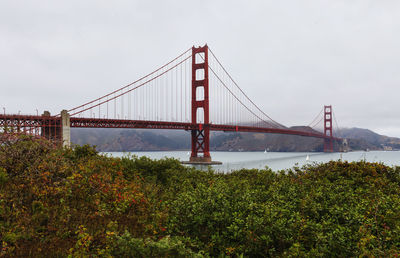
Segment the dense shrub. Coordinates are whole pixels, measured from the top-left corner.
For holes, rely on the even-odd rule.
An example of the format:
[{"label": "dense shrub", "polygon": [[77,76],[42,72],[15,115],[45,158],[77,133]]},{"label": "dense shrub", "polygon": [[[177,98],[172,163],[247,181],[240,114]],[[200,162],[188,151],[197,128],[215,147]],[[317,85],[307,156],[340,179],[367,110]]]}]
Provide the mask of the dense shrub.
[{"label": "dense shrub", "polygon": [[101,253],[107,244],[106,231],[109,223],[117,225],[116,232],[128,232],[135,237],[150,237],[156,235],[155,231],[159,229],[164,216],[159,203],[152,203],[156,199],[148,199],[153,189],[139,177],[129,180],[125,178],[119,164],[120,160],[97,155],[92,147],[79,147],[72,150],[59,148],[43,141],[29,140],[25,138],[5,142],[1,144],[0,159],[0,177],[2,181],[0,195],[0,231],[2,235],[2,253],[7,254],[14,254],[22,256],[47,254],[56,255],[65,255],[70,251],[74,253]]},{"label": "dense shrub", "polygon": [[1,245],[0,256],[84,256],[161,257],[242,256],[394,256],[400,253],[400,168],[392,168],[378,163],[356,162],[331,162],[277,172],[268,169],[258,170],[241,170],[226,174],[215,173],[211,170],[202,171],[182,166],[176,159],[165,159],[154,161],[147,158],[130,157],[114,158],[100,155],[90,146],[77,146],[73,149],[64,149],[44,140],[35,140],[23,137],[0,137],[0,225]]},{"label": "dense shrub", "polygon": [[400,201],[399,168],[391,168],[378,163],[356,162],[330,162],[325,164],[308,166],[300,170],[296,169],[278,173],[267,170],[243,170],[223,176],[219,176],[205,184],[198,184],[196,188],[188,187],[189,191],[183,190],[169,203],[169,213],[167,226],[171,235],[187,236],[203,244],[202,249],[214,256],[222,255],[271,256],[289,255],[300,256],[386,256],[398,254],[400,247]]}]

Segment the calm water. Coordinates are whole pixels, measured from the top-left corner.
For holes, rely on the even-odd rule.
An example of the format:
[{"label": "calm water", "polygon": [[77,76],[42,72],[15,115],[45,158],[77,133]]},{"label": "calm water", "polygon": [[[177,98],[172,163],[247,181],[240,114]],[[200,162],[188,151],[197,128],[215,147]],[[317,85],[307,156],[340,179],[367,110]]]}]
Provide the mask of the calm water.
[{"label": "calm water", "polygon": [[[275,152],[211,152],[212,159],[216,161],[222,161],[223,165],[212,166],[216,170],[226,172],[237,169],[244,168],[263,168],[267,166],[275,171],[278,170],[291,168],[294,166],[302,166],[306,164],[325,162],[332,160],[338,160],[357,161],[364,160],[372,162],[382,162],[387,165],[392,166],[400,166],[400,151],[377,151],[361,152],[335,153],[323,153]],[[164,157],[172,157],[182,161],[187,161],[189,158],[189,153],[186,151],[168,151],[164,152],[110,152],[106,154],[118,157],[130,154],[139,156],[146,156],[153,159],[160,159]],[[207,167],[199,167],[203,169]]]}]

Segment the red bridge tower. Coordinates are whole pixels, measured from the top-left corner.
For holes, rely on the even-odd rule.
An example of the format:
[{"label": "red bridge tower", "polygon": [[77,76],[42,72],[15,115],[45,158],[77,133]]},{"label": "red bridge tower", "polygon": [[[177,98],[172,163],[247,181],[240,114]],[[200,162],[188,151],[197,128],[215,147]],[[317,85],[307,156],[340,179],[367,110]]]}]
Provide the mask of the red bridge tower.
[{"label": "red bridge tower", "polygon": [[325,138],[324,141],[324,152],[333,152],[333,143],[332,124],[332,106],[330,105],[328,106],[324,106],[324,135],[330,138]]},{"label": "red bridge tower", "polygon": [[[190,161],[187,163],[198,164],[221,164],[221,162],[212,162],[209,150],[210,135],[209,112],[209,78],[208,55],[208,47],[207,45],[197,48],[192,46],[192,106],[191,115],[192,119],[191,124],[197,125],[197,129],[191,130],[192,143],[191,143],[192,147]],[[198,122],[198,110],[203,110],[204,123],[202,124]],[[203,95],[198,93],[203,92]]]}]

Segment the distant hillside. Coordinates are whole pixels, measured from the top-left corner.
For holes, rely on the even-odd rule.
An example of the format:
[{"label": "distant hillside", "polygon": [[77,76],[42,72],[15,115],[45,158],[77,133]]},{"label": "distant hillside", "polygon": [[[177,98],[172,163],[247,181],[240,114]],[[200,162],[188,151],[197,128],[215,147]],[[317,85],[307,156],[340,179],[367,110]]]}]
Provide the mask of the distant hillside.
[{"label": "distant hillside", "polygon": [[91,129],[75,128],[71,130],[71,139],[72,143],[81,145],[86,144],[95,145],[99,151],[145,151],[168,150],[175,150],[190,149],[190,134],[187,132],[177,131],[173,131],[130,129]]},{"label": "distant hillside", "polygon": [[[226,151],[224,150],[237,151],[262,151],[264,150],[286,152],[299,151],[323,151],[323,140],[314,138],[290,135],[271,134],[259,133],[216,133],[212,139],[211,137],[211,148],[215,150]],[[291,127],[290,129],[294,130],[313,131],[311,128],[299,127]]]},{"label": "distant hillside", "polygon": [[[190,133],[185,131],[165,130],[122,129],[77,129],[73,128],[71,131],[72,142],[76,144],[85,144],[96,145],[99,151],[145,151],[168,150],[190,150]],[[264,150],[284,152],[323,151],[323,140],[314,138],[300,136],[256,133],[236,133],[212,132],[210,146],[211,150],[224,151],[262,151]],[[345,128],[340,130],[341,136],[348,139],[349,146],[351,150],[366,150],[400,149],[400,139],[377,134],[367,129],[353,128]],[[289,129],[296,130],[315,132],[312,128],[300,126],[296,126]]]},{"label": "distant hillside", "polygon": [[351,139],[355,142],[358,141],[362,141],[370,146],[369,149],[386,149],[390,148],[400,150],[400,138],[391,137],[380,135],[368,129],[356,128],[341,128],[340,133],[341,137]]}]

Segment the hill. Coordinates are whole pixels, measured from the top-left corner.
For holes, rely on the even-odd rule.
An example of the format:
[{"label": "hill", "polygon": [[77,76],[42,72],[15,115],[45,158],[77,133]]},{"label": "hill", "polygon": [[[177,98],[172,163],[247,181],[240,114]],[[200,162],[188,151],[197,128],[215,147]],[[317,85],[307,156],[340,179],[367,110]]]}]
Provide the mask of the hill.
[{"label": "hill", "polygon": [[190,137],[189,133],[180,131],[149,130],[135,129],[96,129],[74,128],[71,131],[71,139],[72,143],[82,145],[87,144],[96,145],[97,150],[106,152],[113,151],[148,151],[171,150],[181,150],[190,148]]},{"label": "hill", "polygon": [[363,141],[369,145],[371,149],[393,149],[400,150],[400,138],[391,137],[380,135],[368,129],[356,128],[344,128],[340,130],[340,135],[345,138],[352,139],[354,142],[359,141]]}]

